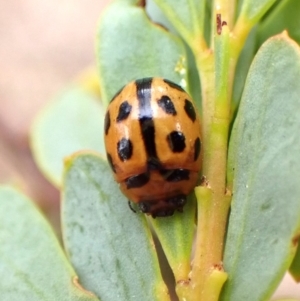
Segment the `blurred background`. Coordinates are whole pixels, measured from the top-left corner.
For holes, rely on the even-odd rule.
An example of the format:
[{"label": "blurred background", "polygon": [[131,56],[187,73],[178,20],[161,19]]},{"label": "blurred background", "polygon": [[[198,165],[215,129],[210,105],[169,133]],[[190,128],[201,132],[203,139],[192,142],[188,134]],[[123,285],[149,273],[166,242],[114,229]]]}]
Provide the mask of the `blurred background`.
[{"label": "blurred background", "polygon": [[0,182],[17,184],[28,195],[35,200],[49,217],[57,229],[59,228],[59,192],[51,186],[38,171],[33,161],[29,146],[29,138],[28,133],[33,120],[39,111],[60,91],[68,84],[83,70],[90,66],[95,66],[95,57],[94,53],[96,29],[100,13],[108,0],[59,0],[47,1],[31,0],[21,1],[17,0],[5,1],[1,0],[0,5]]},{"label": "blurred background", "polygon": [[[32,122],[37,114],[52,98],[75,78],[83,70],[96,64],[94,56],[96,28],[100,13],[109,0],[54,0],[50,1],[30,0],[23,1],[15,0],[6,1],[2,0],[0,4],[0,183],[12,183],[18,186],[41,207],[59,234],[59,193],[40,173],[36,167],[29,148],[29,132]],[[295,284],[291,278],[287,275],[275,296],[287,296],[293,294],[300,298],[300,286]]]}]

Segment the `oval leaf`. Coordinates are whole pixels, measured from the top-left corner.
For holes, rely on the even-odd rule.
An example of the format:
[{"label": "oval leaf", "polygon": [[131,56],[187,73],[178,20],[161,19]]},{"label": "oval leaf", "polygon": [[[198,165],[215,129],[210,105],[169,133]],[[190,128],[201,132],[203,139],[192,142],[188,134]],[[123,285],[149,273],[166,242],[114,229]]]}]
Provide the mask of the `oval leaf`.
[{"label": "oval leaf", "polygon": [[147,77],[163,77],[182,85],[186,89],[186,63],[187,59],[183,42],[170,33],[165,29],[151,22],[142,7],[138,7],[129,3],[137,1],[122,1],[118,0],[113,2],[106,10],[102,17],[98,32],[98,45],[97,56],[101,75],[100,78],[103,100],[107,104],[113,96],[119,89],[130,81],[138,78]]},{"label": "oval leaf", "polygon": [[63,158],[79,150],[86,149],[96,150],[105,155],[103,137],[103,131],[104,113],[103,108],[99,100],[95,94],[79,86],[74,86],[70,87],[45,108],[43,112],[39,115],[34,124],[31,133],[31,145],[36,162],[47,178],[56,186],[61,186],[63,166]]},{"label": "oval leaf", "polygon": [[261,47],[250,69],[231,140],[229,154],[231,164],[230,168],[234,168],[233,198],[224,258],[225,271],[229,273],[229,277],[222,295],[222,300],[240,301],[267,300],[272,293],[290,265],[296,250],[297,238],[300,232],[300,142],[299,138],[300,124],[300,87],[297,80],[300,76],[300,53],[298,45],[285,35],[281,35],[271,39]]},{"label": "oval leaf", "polygon": [[29,200],[17,191],[9,187],[2,187],[0,189],[0,275],[1,279],[0,284],[1,300],[17,301],[21,300],[26,301],[56,300],[67,301],[97,301],[98,299],[90,293],[86,291],[78,284],[75,272],[67,261],[63,252],[52,230],[41,214]]},{"label": "oval leaf", "polygon": [[161,277],[154,245],[145,217],[141,214],[136,214],[129,209],[126,198],[122,195],[112,176],[111,171],[105,161],[93,154],[79,154],[69,159],[67,163],[64,184],[62,221],[64,242],[71,261],[76,269],[84,286],[98,295],[104,301],[134,301],[169,300],[166,287]]}]

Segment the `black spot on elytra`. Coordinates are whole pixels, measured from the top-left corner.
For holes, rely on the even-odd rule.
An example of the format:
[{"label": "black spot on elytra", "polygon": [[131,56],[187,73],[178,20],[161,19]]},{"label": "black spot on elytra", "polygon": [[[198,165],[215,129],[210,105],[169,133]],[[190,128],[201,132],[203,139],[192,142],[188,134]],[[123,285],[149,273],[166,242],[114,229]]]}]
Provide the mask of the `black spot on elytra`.
[{"label": "black spot on elytra", "polygon": [[147,161],[147,166],[148,170],[160,170],[162,167],[161,163],[159,159],[155,157],[150,157]]},{"label": "black spot on elytra", "polygon": [[137,95],[139,112],[138,117],[139,122],[141,130],[143,142],[145,146],[145,150],[148,158],[157,158],[158,159],[156,150],[155,135],[155,130],[153,118],[153,114],[151,104],[151,94],[152,78],[144,78],[136,81],[136,91]]},{"label": "black spot on elytra", "polygon": [[127,189],[135,188],[139,188],[145,185],[149,180],[149,174],[147,173],[143,173],[138,175],[132,176],[130,177],[125,180],[126,185]]},{"label": "black spot on elytra", "polygon": [[162,108],[164,112],[170,115],[176,116],[175,115],[177,114],[176,110],[172,101],[168,96],[164,95],[157,101],[157,102],[159,106],[160,107]]},{"label": "black spot on elytra", "polygon": [[129,101],[125,101],[120,105],[118,115],[116,119],[117,122],[120,122],[126,119],[129,115],[131,111],[132,107],[128,102]]},{"label": "black spot on elytra", "polygon": [[110,167],[113,171],[113,172],[117,172],[116,171],[113,164],[111,155],[109,153],[105,154],[107,155],[107,159]]},{"label": "black spot on elytra", "polygon": [[173,88],[182,92],[185,92],[183,88],[177,84],[173,82],[166,79],[163,79],[163,81],[167,84],[172,88]]},{"label": "black spot on elytra", "polygon": [[194,122],[196,118],[196,113],[193,105],[192,102],[186,99],[185,102],[184,109],[189,118]]},{"label": "black spot on elytra", "polygon": [[133,148],[132,141],[131,143],[130,139],[122,138],[117,144],[117,149],[118,155],[121,161],[125,161],[130,159],[132,155]]},{"label": "black spot on elytra", "polygon": [[199,137],[197,138],[196,139],[194,145],[194,160],[195,162],[198,158],[201,150],[201,142]]},{"label": "black spot on elytra", "polygon": [[189,170],[185,169],[175,169],[171,170],[161,170],[160,173],[164,178],[167,182],[178,182],[184,180],[189,180],[189,174],[190,174]]},{"label": "black spot on elytra", "polygon": [[136,213],[135,207],[134,209],[133,206],[134,206],[131,201],[128,200],[128,205],[131,211],[135,213]]},{"label": "black spot on elytra", "polygon": [[110,118],[110,114],[108,110],[107,113],[106,112],[104,123],[105,133],[107,136],[111,123]]},{"label": "black spot on elytra", "polygon": [[167,140],[170,148],[174,153],[178,153],[182,152],[185,148],[186,144],[185,143],[185,137],[183,133],[178,131],[173,131],[167,136]]}]

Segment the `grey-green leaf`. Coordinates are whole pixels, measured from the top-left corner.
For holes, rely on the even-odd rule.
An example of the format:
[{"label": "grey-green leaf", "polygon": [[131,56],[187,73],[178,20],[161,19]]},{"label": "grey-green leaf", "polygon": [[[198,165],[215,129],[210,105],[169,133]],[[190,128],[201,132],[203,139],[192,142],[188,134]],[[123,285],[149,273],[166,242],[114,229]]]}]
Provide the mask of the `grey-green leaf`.
[{"label": "grey-green leaf", "polygon": [[54,99],[41,113],[36,120],[32,128],[31,135],[31,145],[35,159],[39,167],[47,178],[56,186],[61,186],[63,166],[63,158],[77,151],[84,149],[96,150],[105,155],[103,136],[104,109],[96,95],[86,89],[73,85]]},{"label": "grey-green leaf", "polygon": [[68,262],[51,228],[44,218],[34,205],[24,196],[12,188],[5,186],[0,186],[0,193],[0,290],[1,300],[6,301],[51,301],[55,300],[66,301],[97,301],[98,299],[90,293],[86,291],[77,284],[75,272]]},{"label": "grey-green leaf", "polygon": [[102,17],[99,25],[98,34],[97,56],[100,73],[100,78],[103,100],[107,104],[120,88],[132,80],[145,77],[163,77],[182,85],[184,89],[187,88],[187,73],[186,68],[187,60],[184,46],[182,41],[162,27],[151,22],[145,12],[144,8],[135,6],[135,1],[126,1],[118,0],[111,3]]},{"label": "grey-green leaf", "polygon": [[188,0],[179,0],[175,1],[171,0],[154,0],[161,9],[172,24],[190,46],[194,44],[195,40],[199,39],[199,35],[204,34],[205,9],[206,1]]},{"label": "grey-green leaf", "polygon": [[296,240],[300,232],[300,141],[299,137],[300,127],[300,88],[299,84],[300,72],[300,50],[296,43],[283,34],[268,40],[261,48],[255,58],[249,72],[244,91],[230,143],[229,155],[231,159],[229,168],[234,169],[233,198],[225,250],[224,266],[229,275],[222,296],[222,300],[240,301],[267,300],[274,290],[290,265],[296,250]]},{"label": "grey-green leaf", "polygon": [[104,301],[140,301],[169,300],[166,287],[161,277],[154,245],[144,214],[132,212],[128,206],[127,200],[121,193],[112,176],[112,172],[105,161],[96,155],[84,153],[70,158],[66,164],[64,183],[62,220],[64,243],[71,261],[79,275],[82,284],[87,288],[92,291]]},{"label": "grey-green leaf", "polygon": [[243,0],[243,2],[241,8],[240,15],[248,21],[255,25],[276,1],[277,0]]}]

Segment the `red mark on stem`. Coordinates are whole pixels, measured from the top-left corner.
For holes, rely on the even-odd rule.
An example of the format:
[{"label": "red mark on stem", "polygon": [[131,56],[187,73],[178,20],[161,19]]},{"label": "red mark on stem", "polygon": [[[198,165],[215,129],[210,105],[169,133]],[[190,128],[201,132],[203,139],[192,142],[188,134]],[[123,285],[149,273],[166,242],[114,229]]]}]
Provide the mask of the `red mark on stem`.
[{"label": "red mark on stem", "polygon": [[137,5],[144,8],[146,5],[146,0],[140,0],[140,1]]},{"label": "red mark on stem", "polygon": [[223,264],[221,261],[220,263],[216,264],[214,264],[213,269],[216,270],[220,271],[224,271]]},{"label": "red mark on stem", "polygon": [[216,17],[216,22],[217,34],[220,35],[221,35],[222,31],[222,27],[228,24],[227,23],[226,21],[222,21],[221,16],[221,14],[217,14]]},{"label": "red mark on stem", "polygon": [[297,234],[294,238],[293,236],[292,242],[293,246],[297,247],[300,242],[300,234]]}]

